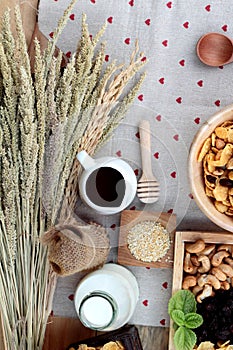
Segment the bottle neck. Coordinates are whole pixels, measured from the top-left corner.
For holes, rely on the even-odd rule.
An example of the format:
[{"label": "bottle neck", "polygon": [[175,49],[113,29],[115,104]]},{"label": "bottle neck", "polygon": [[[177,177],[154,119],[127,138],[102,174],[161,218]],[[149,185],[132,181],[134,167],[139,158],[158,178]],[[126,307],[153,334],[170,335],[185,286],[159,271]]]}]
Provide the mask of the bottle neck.
[{"label": "bottle neck", "polygon": [[81,322],[87,327],[94,330],[103,330],[108,327],[112,325],[116,317],[117,311],[117,305],[113,298],[108,294],[104,292],[100,291],[95,291],[85,296],[80,305],[78,314]]}]

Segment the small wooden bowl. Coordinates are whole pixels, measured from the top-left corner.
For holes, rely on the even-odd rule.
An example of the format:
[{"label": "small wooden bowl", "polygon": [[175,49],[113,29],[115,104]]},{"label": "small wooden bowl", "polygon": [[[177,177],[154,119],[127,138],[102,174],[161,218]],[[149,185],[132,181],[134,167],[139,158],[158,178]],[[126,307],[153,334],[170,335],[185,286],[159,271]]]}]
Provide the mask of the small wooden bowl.
[{"label": "small wooden bowl", "polygon": [[211,199],[206,195],[205,190],[203,175],[203,169],[202,162],[198,162],[198,156],[204,142],[210,135],[214,131],[217,126],[228,120],[233,120],[233,104],[223,109],[219,112],[215,114],[202,126],[194,138],[190,149],[188,163],[188,173],[191,189],[194,199],[199,207],[202,211],[210,220],[223,229],[228,231],[233,232],[233,217],[220,213],[215,207]]},{"label": "small wooden bowl", "polygon": [[197,44],[197,54],[199,58],[204,64],[215,67],[231,63],[233,60],[233,44],[232,39],[227,36],[223,34],[217,33],[207,33],[200,38]]}]

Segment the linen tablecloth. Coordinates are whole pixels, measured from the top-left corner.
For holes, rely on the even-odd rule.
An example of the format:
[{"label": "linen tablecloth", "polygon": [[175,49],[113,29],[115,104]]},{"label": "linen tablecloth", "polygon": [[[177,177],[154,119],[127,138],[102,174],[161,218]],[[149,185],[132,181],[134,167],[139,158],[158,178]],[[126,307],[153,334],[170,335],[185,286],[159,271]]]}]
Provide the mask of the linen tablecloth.
[{"label": "linen tablecloth", "polygon": [[[103,146],[96,156],[109,155],[117,156],[129,162],[139,177],[141,165],[138,132],[138,124],[141,119],[150,120],[152,136],[152,159],[153,171],[161,185],[161,194],[158,202],[144,207],[136,197],[129,209],[170,212],[177,214],[177,230],[219,230],[219,228],[209,221],[197,207],[190,192],[187,173],[187,158],[192,139],[203,123],[213,114],[233,102],[233,64],[215,68],[209,67],[200,62],[196,55],[196,45],[199,38],[207,32],[219,32],[233,37],[233,24],[232,20],[233,2],[229,0],[171,0],[78,0],[58,45],[68,57],[74,52],[80,35],[82,13],[86,14],[90,32],[93,36],[107,20],[108,25],[103,38],[106,43],[106,64],[115,59],[120,63],[128,63],[130,55],[134,48],[135,39],[139,40],[140,51],[144,52],[144,60],[148,61],[145,68],[147,75],[143,85],[133,105],[108,143]],[[152,269],[133,267],[128,267],[135,275],[139,283],[140,300],[130,323],[155,326],[168,326],[167,302],[171,294],[172,269]],[[53,313],[56,315],[77,317],[72,298],[81,274],[65,278],[59,278],[53,305]],[[70,0],[40,0],[39,25],[42,32],[47,36],[51,36],[59,19]],[[100,217],[80,203],[78,216],[98,221],[107,227],[110,235],[112,249],[109,260],[116,261],[116,256],[120,215],[105,217]]]}]

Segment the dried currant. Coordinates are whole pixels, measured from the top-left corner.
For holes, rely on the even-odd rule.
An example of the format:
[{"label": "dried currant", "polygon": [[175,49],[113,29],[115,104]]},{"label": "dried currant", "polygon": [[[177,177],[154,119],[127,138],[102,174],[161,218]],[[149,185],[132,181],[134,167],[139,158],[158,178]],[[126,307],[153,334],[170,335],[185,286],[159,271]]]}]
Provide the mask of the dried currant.
[{"label": "dried currant", "polygon": [[233,187],[233,181],[227,178],[223,178],[219,180],[219,184],[222,186],[227,187]]}]

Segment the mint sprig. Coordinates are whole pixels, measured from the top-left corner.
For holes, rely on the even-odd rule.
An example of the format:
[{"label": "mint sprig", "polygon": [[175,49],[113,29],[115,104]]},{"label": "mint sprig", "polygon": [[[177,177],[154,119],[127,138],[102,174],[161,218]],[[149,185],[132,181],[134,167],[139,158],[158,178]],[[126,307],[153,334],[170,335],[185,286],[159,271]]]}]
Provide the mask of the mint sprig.
[{"label": "mint sprig", "polygon": [[203,322],[202,316],[196,313],[196,302],[195,297],[191,291],[185,290],[178,290],[169,301],[168,306],[168,312],[171,318],[174,322],[175,335],[174,336],[174,343],[176,350],[192,350],[197,341],[196,335],[191,329],[199,327]]},{"label": "mint sprig", "polygon": [[190,329],[189,329],[184,326],[180,326],[175,333],[174,338],[174,344],[176,349],[184,350],[188,350],[193,349],[194,345],[195,346],[197,338],[195,333]]}]

